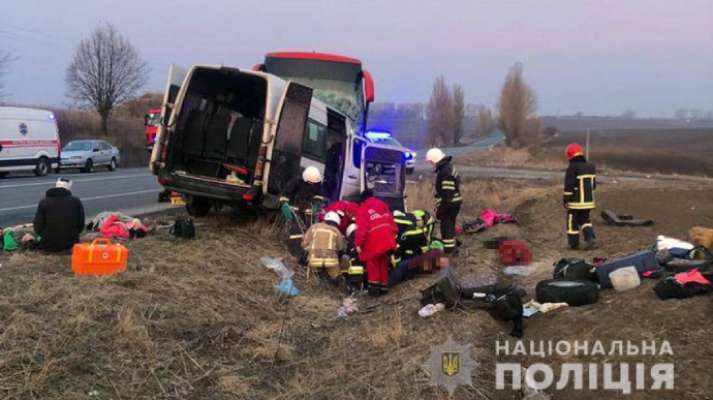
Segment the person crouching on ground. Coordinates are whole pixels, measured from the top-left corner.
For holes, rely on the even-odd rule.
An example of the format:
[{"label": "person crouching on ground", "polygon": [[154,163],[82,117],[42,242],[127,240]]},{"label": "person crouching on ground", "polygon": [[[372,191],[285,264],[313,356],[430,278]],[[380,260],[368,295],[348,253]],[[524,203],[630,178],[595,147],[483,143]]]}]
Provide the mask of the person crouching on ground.
[{"label": "person crouching on ground", "polygon": [[319,276],[323,276],[324,271],[331,280],[336,280],[339,276],[341,272],[340,263],[340,254],[346,250],[346,242],[338,227],[341,221],[341,217],[335,212],[330,212],[325,215],[324,221],[312,225],[305,233],[302,243],[302,247],[307,254],[307,266]]},{"label": "person crouching on ground", "polygon": [[453,157],[444,155],[443,151],[437,148],[432,148],[426,153],[426,158],[432,165],[436,174],[435,190],[436,194],[436,217],[440,220],[441,230],[441,238],[443,242],[444,249],[446,253],[453,253],[456,249],[456,220],[460,210],[462,201],[460,193],[460,179],[458,173],[451,163]]},{"label": "person crouching on ground", "polygon": [[40,236],[39,249],[50,252],[59,252],[71,249],[74,244],[79,242],[79,235],[84,230],[85,216],[82,201],[71,194],[72,181],[60,177],[56,183],[56,187],[48,190],[45,198],[39,202],[33,224],[35,233]]},{"label": "person crouching on ground", "polygon": [[595,208],[596,174],[594,165],[586,160],[583,148],[575,142],[566,147],[566,155],[569,161],[569,166],[566,172],[564,189],[563,204],[567,212],[567,233],[569,248],[574,249],[579,248],[579,236],[582,231],[585,241],[584,250],[590,250],[596,248],[595,235],[590,215],[591,210]]},{"label": "person crouching on ground", "polygon": [[378,296],[387,291],[389,279],[390,253],[396,249],[396,237],[398,230],[388,205],[381,200],[375,197],[372,190],[368,189],[360,194],[360,206],[357,212],[356,223],[355,243],[361,259],[366,264],[369,295]]}]

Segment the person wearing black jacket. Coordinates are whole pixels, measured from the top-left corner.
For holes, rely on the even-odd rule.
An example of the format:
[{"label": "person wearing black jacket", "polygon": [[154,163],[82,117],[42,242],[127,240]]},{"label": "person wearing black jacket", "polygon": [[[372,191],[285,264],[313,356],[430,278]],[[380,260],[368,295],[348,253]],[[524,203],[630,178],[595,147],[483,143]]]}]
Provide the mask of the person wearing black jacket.
[{"label": "person wearing black jacket", "polygon": [[460,193],[460,179],[458,173],[451,163],[453,157],[444,155],[443,151],[437,148],[431,148],[426,155],[426,160],[432,164],[437,175],[435,184],[437,215],[441,225],[441,238],[446,253],[453,253],[456,249],[456,241],[455,236],[456,220],[461,207],[462,199]]},{"label": "person wearing black jacket", "polygon": [[586,160],[583,149],[580,145],[574,143],[567,146],[566,151],[569,164],[565,177],[563,204],[567,211],[567,233],[569,248],[574,249],[579,248],[580,232],[583,233],[585,244],[583,250],[589,250],[596,247],[595,235],[590,215],[591,210],[595,208],[596,174],[595,166]]},{"label": "person wearing black jacket", "polygon": [[79,241],[79,235],[84,230],[85,216],[82,201],[71,194],[72,181],[61,178],[57,181],[55,188],[49,189],[46,193],[46,197],[39,202],[33,224],[35,233],[40,236],[39,249],[50,252],[59,252],[71,249],[73,245]]}]

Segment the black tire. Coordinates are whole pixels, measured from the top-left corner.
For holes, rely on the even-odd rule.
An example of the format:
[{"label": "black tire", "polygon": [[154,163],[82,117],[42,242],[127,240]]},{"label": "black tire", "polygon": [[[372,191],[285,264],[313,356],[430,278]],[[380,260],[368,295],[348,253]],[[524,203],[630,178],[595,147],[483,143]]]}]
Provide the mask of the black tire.
[{"label": "black tire", "polygon": [[59,174],[61,172],[61,168],[59,167],[58,167],[54,169],[54,173]]},{"label": "black tire", "polygon": [[565,302],[570,306],[579,306],[593,304],[598,301],[599,286],[595,282],[575,280],[545,280],[538,283],[536,289],[536,298],[539,303],[549,303]]},{"label": "black tire", "polygon": [[112,158],[108,166],[108,170],[111,171],[115,171],[117,168],[117,163],[115,158]]},{"label": "black tire", "polygon": [[186,209],[189,215],[195,217],[203,217],[207,215],[211,209],[212,203],[204,198],[196,197],[192,197],[190,201],[186,202]]},{"label": "black tire", "polygon": [[51,166],[48,159],[45,157],[40,157],[37,162],[35,170],[34,169],[34,174],[39,177],[42,177],[48,175],[51,170]]},{"label": "black tire", "polygon": [[0,172],[0,179],[6,177],[8,174],[8,172]]},{"label": "black tire", "polygon": [[91,173],[94,171],[94,167],[92,159],[88,159],[85,164],[85,167],[81,168],[80,171],[86,173]]}]

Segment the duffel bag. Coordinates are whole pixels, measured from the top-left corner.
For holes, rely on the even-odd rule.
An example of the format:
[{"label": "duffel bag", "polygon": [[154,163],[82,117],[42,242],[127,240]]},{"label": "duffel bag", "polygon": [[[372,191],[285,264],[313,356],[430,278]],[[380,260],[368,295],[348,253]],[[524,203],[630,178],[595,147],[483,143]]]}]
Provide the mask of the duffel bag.
[{"label": "duffel bag", "polygon": [[576,280],[583,280],[597,282],[597,278],[596,271],[594,266],[585,262],[584,260],[576,258],[562,258],[554,264],[553,279]]},{"label": "duffel bag", "polygon": [[540,303],[553,303],[564,302],[573,307],[587,305],[596,303],[598,300],[599,286],[595,283],[590,281],[576,280],[557,280],[553,279],[539,282],[536,287],[536,300]]},{"label": "duffel bag", "polygon": [[613,288],[609,275],[609,274],[621,268],[631,266],[635,267],[640,276],[649,271],[655,271],[661,269],[657,261],[655,250],[646,250],[622,257],[607,261],[604,263],[596,266],[596,272],[598,281],[601,288]]}]

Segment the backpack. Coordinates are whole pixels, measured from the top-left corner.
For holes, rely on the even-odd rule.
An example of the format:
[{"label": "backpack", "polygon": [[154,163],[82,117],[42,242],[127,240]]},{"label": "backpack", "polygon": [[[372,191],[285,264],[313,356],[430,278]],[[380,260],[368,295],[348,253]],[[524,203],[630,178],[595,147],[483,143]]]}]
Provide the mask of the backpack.
[{"label": "backpack", "polygon": [[584,280],[597,282],[596,270],[594,266],[585,262],[584,260],[576,258],[562,258],[554,264],[553,279],[576,280]]},{"label": "backpack", "polygon": [[174,236],[179,238],[190,239],[195,238],[196,234],[194,223],[191,219],[177,219],[174,224],[170,230],[170,233]]}]

